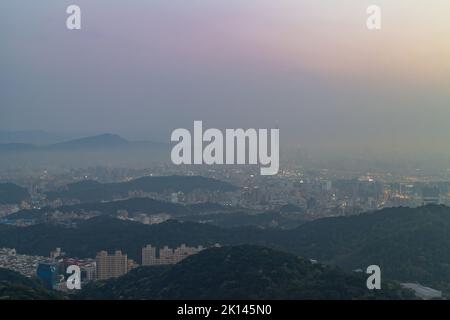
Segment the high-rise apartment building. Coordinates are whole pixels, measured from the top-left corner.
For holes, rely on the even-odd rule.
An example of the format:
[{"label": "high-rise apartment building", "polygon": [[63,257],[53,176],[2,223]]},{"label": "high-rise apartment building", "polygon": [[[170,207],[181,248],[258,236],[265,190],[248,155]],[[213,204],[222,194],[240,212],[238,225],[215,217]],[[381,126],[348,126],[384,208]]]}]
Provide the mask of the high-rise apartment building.
[{"label": "high-rise apartment building", "polygon": [[144,266],[155,265],[157,264],[156,253],[156,247],[152,247],[151,245],[148,245],[142,249],[142,265]]},{"label": "high-rise apartment building", "polygon": [[104,251],[100,251],[96,256],[97,278],[99,280],[103,280],[118,277],[123,275],[127,273],[128,269],[128,262],[127,255],[122,253],[121,251],[116,251],[114,255],[108,255],[108,252]]}]

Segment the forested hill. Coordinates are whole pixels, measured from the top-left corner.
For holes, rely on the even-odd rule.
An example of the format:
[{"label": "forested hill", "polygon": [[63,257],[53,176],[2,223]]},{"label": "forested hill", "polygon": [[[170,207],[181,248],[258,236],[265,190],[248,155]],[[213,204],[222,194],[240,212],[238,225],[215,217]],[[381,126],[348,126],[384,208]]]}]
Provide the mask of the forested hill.
[{"label": "forested hill", "polygon": [[38,219],[45,217],[46,214],[57,211],[63,213],[70,213],[74,212],[79,214],[93,212],[114,217],[117,216],[120,211],[126,211],[131,216],[140,213],[150,214],[148,215],[165,213],[176,216],[179,215],[185,215],[191,213],[191,209],[186,206],[157,200],[149,198],[133,198],[129,199],[107,202],[85,203],[63,206],[57,208],[47,207],[40,209],[21,210],[8,216],[8,220],[21,219]]},{"label": "forested hill", "polygon": [[83,289],[78,298],[83,299],[177,299],[181,300],[192,299],[337,299],[413,299],[414,295],[393,282],[385,281],[382,290],[375,292],[367,289],[365,274],[347,273],[335,268],[313,263],[305,259],[289,254],[262,247],[245,245],[233,247],[212,248],[190,257],[175,266],[169,267],[143,267],[132,271],[128,274],[120,278],[93,284]]},{"label": "forested hill", "polygon": [[134,259],[140,261],[142,247],[147,244],[177,246],[181,244],[210,246],[219,243],[223,245],[254,244],[272,247],[326,263],[338,265],[347,270],[362,269],[374,264],[381,267],[383,276],[404,282],[416,282],[449,292],[450,274],[450,207],[432,205],[414,209],[406,208],[385,209],[377,212],[348,217],[328,218],[306,223],[295,229],[285,230],[272,228],[264,229],[252,227],[222,228],[206,224],[171,221],[156,225],[145,225],[138,223],[118,220],[104,216],[81,222],[76,230],[56,226],[39,225],[22,228],[0,225],[0,247],[13,247],[23,253],[46,255],[56,247],[62,247],[70,256],[93,257],[100,250],[111,250],[121,249]]},{"label": "forested hill", "polygon": [[372,213],[362,214],[357,216],[321,219],[302,225],[294,231],[288,231],[282,241],[278,242],[282,247],[302,255],[330,263],[339,265],[347,269],[353,269],[372,264],[376,264],[381,267],[385,275],[403,281],[416,281],[448,290],[450,281],[450,208],[445,206],[430,205],[417,208],[391,208]]},{"label": "forested hill", "polygon": [[92,202],[107,201],[111,200],[115,197],[128,196],[129,192],[137,191],[148,192],[182,192],[187,193],[196,190],[219,191],[223,192],[236,190],[236,187],[226,182],[214,179],[197,176],[159,176],[155,177],[144,177],[126,182],[110,183],[101,183],[94,181],[84,181],[70,184],[59,190],[47,193],[47,197],[51,200],[59,198],[64,199],[75,199],[84,202]]},{"label": "forested hill", "polygon": [[17,272],[1,268],[0,269],[0,300],[39,300],[60,299],[63,297],[57,293],[51,291],[46,289],[39,281],[27,278]]},{"label": "forested hill", "polygon": [[19,204],[22,200],[27,200],[30,196],[26,188],[24,188],[12,183],[0,183],[0,204]]}]

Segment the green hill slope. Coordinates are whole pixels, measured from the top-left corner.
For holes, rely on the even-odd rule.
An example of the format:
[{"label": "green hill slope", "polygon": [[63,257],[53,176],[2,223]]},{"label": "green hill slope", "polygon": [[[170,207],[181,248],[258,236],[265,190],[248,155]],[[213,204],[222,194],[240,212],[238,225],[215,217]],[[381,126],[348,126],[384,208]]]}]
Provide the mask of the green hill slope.
[{"label": "green hill slope", "polygon": [[313,263],[297,256],[262,247],[245,245],[233,247],[226,247],[209,249],[190,257],[173,267],[145,267],[137,269],[122,277],[86,287],[79,296],[80,299],[237,299],[401,299],[414,298],[410,292],[401,289],[396,283],[384,281],[382,290],[375,292],[367,289],[365,274],[345,273],[338,269]]},{"label": "green hill slope", "polygon": [[41,283],[36,280],[27,278],[18,273],[17,272],[1,268],[0,269],[0,300],[48,300],[61,299],[62,296],[54,292],[47,290]]}]

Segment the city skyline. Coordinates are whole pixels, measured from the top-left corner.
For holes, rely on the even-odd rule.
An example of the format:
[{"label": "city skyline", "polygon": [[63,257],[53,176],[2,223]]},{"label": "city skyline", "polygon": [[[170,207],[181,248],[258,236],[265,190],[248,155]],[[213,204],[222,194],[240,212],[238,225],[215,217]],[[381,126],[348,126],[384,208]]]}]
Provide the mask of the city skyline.
[{"label": "city skyline", "polygon": [[[298,300],[450,300],[450,116],[450,2],[446,0],[187,0],[2,0],[0,10],[0,300],[145,300],[147,312],[172,317],[274,316],[291,303],[294,314],[305,313]],[[135,309],[120,308],[128,317]]]}]

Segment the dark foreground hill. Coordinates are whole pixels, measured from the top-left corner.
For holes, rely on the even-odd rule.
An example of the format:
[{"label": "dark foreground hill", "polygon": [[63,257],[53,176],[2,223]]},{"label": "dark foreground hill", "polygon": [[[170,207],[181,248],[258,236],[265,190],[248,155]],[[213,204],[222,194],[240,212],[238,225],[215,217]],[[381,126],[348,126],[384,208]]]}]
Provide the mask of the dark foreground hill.
[{"label": "dark foreground hill", "polygon": [[119,249],[127,253],[130,258],[141,261],[141,249],[148,244],[159,246],[168,245],[172,247],[185,243],[192,246],[203,245],[213,245],[218,242],[225,245],[237,234],[236,243],[254,243],[250,240],[241,242],[246,233],[252,238],[255,234],[251,232],[237,232],[233,229],[228,230],[205,224],[191,223],[182,223],[172,220],[156,225],[145,225],[137,222],[125,221],[105,216],[101,216],[79,223],[77,228],[67,228],[55,225],[41,224],[23,228],[0,224],[0,247],[15,248],[19,253],[48,256],[50,251],[57,247],[61,247],[69,256],[82,258],[95,257],[96,253],[102,250],[114,251]]},{"label": "dark foreground hill", "polygon": [[1,268],[0,269],[0,300],[47,300],[60,299],[61,297],[60,295],[54,292],[47,290],[41,283],[36,280],[30,279],[23,276],[17,272]]},{"label": "dark foreground hill", "polygon": [[339,269],[312,263],[305,259],[289,254],[262,247],[245,245],[234,247],[212,248],[190,257],[175,266],[169,267],[141,267],[120,278],[87,286],[79,295],[79,299],[246,299],[413,299],[411,292],[401,289],[398,284],[386,281],[382,290],[375,292],[367,289],[365,275],[345,273]]},{"label": "dark foreground hill", "polygon": [[287,233],[279,243],[282,247],[295,253],[325,262],[338,265],[349,270],[359,268],[373,264],[379,265],[387,277],[406,282],[418,282],[449,292],[450,276],[450,208],[445,206],[430,205],[417,208],[392,208],[356,216],[322,219],[311,222],[301,226],[289,235]]},{"label": "dark foreground hill", "polygon": [[23,253],[46,255],[56,247],[62,247],[70,256],[87,257],[94,257],[97,251],[121,249],[134,259],[140,261],[142,247],[147,244],[177,246],[183,243],[194,246],[199,245],[209,246],[218,243],[222,245],[257,244],[279,249],[328,264],[337,265],[346,270],[363,269],[370,265],[380,265],[384,277],[404,282],[416,282],[448,293],[450,280],[450,207],[433,205],[414,209],[408,208],[394,208],[357,216],[322,219],[306,223],[299,227],[291,230],[263,229],[251,227],[231,228],[221,228],[207,224],[191,223],[182,223],[171,221],[151,226],[104,217],[99,217],[80,223],[78,229],[67,229],[55,226],[39,225],[23,228],[0,225],[0,247],[12,247]]}]

